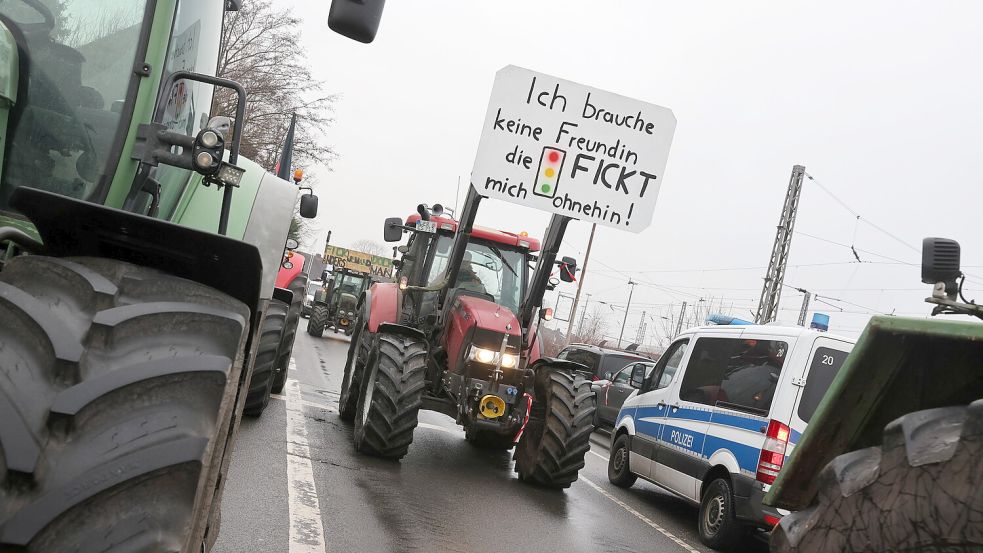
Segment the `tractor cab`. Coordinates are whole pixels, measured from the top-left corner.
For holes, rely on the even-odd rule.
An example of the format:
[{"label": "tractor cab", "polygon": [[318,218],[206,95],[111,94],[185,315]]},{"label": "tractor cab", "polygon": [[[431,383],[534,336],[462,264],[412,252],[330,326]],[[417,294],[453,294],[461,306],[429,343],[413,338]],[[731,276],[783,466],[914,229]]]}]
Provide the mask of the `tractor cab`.
[{"label": "tractor cab", "polygon": [[[539,241],[522,233],[518,234],[475,226],[467,245],[455,284],[447,292],[452,304],[457,297],[468,296],[484,299],[509,311],[514,318],[517,314],[529,280],[529,267],[539,249]],[[420,294],[412,294],[413,307],[419,318],[423,319],[436,314],[440,290],[448,280],[448,267],[455,234],[458,229],[458,221],[447,215],[430,215],[429,219],[423,219],[419,213],[406,218],[405,227],[417,230],[410,237],[397,277],[401,285],[425,288]]]}]

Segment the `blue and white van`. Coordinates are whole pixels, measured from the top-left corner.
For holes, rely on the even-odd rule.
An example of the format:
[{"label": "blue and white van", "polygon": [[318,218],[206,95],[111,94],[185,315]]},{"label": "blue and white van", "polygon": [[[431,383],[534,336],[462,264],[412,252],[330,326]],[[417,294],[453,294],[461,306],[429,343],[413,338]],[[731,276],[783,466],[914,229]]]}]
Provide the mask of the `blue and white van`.
[{"label": "blue and white van", "polygon": [[733,546],[747,527],[769,528],[778,522],[781,512],[763,506],[761,500],[806,427],[815,410],[854,343],[847,339],[800,327],[751,325],[747,326],[710,326],[691,329],[676,337],[646,379],[644,365],[632,373],[632,383],[638,390],[625,401],[615,421],[608,472],[611,483],[629,488],[639,476],[699,506],[699,531],[702,542],[713,548]]}]

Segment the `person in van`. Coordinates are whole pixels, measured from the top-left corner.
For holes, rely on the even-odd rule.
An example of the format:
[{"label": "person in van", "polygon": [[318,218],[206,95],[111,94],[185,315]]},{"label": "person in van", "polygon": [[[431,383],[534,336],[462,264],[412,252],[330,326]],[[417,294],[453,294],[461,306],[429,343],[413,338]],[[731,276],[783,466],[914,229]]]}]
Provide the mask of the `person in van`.
[{"label": "person in van", "polygon": [[749,528],[771,528],[783,514],[760,503],[845,358],[852,347],[851,341],[801,327],[752,326],[707,326],[686,331],[676,338],[646,377],[644,369],[631,376],[632,385],[638,389],[626,399],[615,421],[608,472],[610,482],[627,488],[641,477],[699,506],[698,530],[702,542],[715,549],[735,547]]}]

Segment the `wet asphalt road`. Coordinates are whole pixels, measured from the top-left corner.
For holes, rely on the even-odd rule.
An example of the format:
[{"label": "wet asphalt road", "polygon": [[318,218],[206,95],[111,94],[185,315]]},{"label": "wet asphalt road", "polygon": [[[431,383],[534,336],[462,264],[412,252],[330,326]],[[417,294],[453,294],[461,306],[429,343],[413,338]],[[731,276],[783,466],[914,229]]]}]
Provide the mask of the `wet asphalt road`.
[{"label": "wet asphalt road", "polygon": [[[629,490],[618,489],[606,481],[608,435],[596,431],[580,479],[565,491],[542,490],[519,482],[513,470],[509,452],[488,452],[471,447],[451,418],[432,412],[422,412],[409,454],[397,463],[361,456],[352,450],[352,426],[339,420],[335,410],[348,346],[347,339],[328,334],[320,340],[307,335],[303,318],[293,353],[296,368],[290,377],[298,382],[300,393],[274,397],[261,418],[243,420],[224,497],[220,537],[213,551],[221,553],[268,551],[299,552],[490,552],[501,551],[556,552],[666,552],[711,551],[700,543],[696,533],[696,508],[642,480]],[[291,433],[290,452],[311,472],[288,470],[288,418],[306,429],[308,449],[298,450],[298,439]],[[735,547],[737,551],[767,552],[762,540],[750,538]],[[304,514],[320,519],[324,546],[317,545],[317,525],[303,520]],[[298,486],[314,492],[296,498]],[[294,485],[293,502],[287,489]]]}]

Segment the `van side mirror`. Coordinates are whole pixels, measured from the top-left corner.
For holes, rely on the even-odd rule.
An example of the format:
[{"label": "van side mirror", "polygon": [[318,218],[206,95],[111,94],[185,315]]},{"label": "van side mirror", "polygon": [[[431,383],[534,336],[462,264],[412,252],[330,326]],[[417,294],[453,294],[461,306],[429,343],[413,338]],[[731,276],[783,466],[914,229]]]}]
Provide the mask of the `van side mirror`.
[{"label": "van side mirror", "polygon": [[611,371],[608,371],[604,373],[604,379],[609,381],[612,379],[612,375],[613,376]]},{"label": "van side mirror", "polygon": [[299,212],[301,217],[310,219],[316,217],[318,209],[318,196],[311,194],[306,194],[301,197]]},{"label": "van side mirror", "polygon": [[332,0],[328,17],[328,25],[334,31],[348,38],[364,43],[371,43],[374,39],[378,29],[385,3],[385,0]]},{"label": "van side mirror", "polygon": [[393,217],[385,219],[384,228],[384,240],[387,242],[397,242],[401,240],[403,231],[402,226],[403,222],[401,218],[397,217]]},{"label": "van side mirror", "polygon": [[646,368],[644,364],[639,363],[633,366],[630,382],[630,385],[634,388],[639,389],[641,388],[645,378],[645,372]]},{"label": "van side mirror", "polygon": [[559,276],[563,282],[574,282],[577,266],[576,260],[571,257],[561,257]]}]

